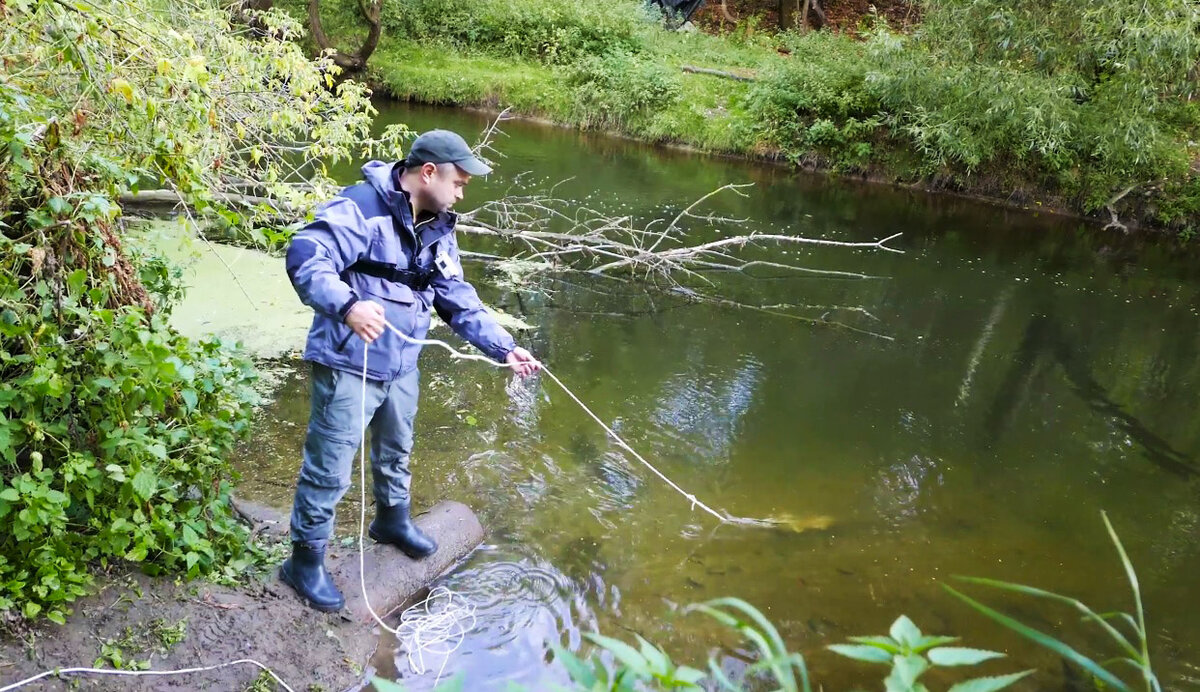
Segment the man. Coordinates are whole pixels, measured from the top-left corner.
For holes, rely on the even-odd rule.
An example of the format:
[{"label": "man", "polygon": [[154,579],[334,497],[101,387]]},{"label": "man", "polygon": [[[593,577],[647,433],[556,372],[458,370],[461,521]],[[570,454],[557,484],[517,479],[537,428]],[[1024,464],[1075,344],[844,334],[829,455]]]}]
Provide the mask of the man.
[{"label": "man", "polygon": [[303,357],[312,363],[311,413],[291,518],[292,555],[280,569],[281,578],[314,608],[327,612],[342,609],[345,601],[324,566],[325,547],[332,532],[335,506],[349,487],[354,456],[361,441],[364,350],[366,354],[366,415],[371,433],[371,458],[376,514],[368,533],[374,540],[394,545],[415,560],[435,553],[437,544],[417,528],[410,517],[409,464],[418,394],[417,358],[421,349],[386,329],[385,321],[411,338],[425,338],[432,308],[459,336],[524,377],[541,367],[485,310],[473,287],[464,280],[454,232],[456,217],[451,211],[472,176],[491,173],[456,133],[435,129],[416,138],[405,160],[390,164],[373,160],[362,167],[366,181],[348,188],[318,210],[314,220],[294,237],[287,251],[286,270],[300,299],[316,311]]}]

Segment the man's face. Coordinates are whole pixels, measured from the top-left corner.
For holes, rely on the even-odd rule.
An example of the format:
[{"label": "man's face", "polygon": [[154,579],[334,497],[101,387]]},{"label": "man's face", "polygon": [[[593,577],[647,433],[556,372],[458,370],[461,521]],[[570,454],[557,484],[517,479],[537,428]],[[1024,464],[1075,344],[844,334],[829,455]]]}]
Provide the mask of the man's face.
[{"label": "man's face", "polygon": [[422,181],[424,185],[425,208],[434,212],[447,211],[464,196],[464,189],[471,177],[453,164],[427,164],[422,169]]}]

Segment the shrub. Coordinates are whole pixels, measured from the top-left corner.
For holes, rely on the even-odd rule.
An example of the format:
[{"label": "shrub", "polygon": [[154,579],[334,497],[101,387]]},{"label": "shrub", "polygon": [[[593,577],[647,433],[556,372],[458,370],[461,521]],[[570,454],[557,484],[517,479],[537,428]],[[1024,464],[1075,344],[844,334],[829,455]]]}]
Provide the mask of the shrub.
[{"label": "shrub", "polygon": [[671,107],[681,98],[682,83],[678,72],[660,63],[623,52],[611,52],[600,56],[587,56],[568,69],[567,82],[573,93],[578,120],[585,126],[617,126]]},{"label": "shrub", "polygon": [[1101,208],[1122,191],[1189,175],[1189,143],[1200,123],[1195,105],[1188,102],[1196,86],[1195,64],[1200,57],[1200,8],[1186,0],[1152,0],[1132,5],[1121,0],[1064,0],[1022,5],[990,0],[933,0],[927,5],[922,28],[907,41],[879,36],[872,43],[877,66],[867,80],[890,116],[892,131],[911,142],[931,164],[959,167],[971,172],[994,163],[1015,162],[1071,196],[1086,212]]},{"label": "shrub", "polygon": [[606,2],[582,2],[567,0],[401,0],[385,4],[383,19],[385,29],[394,36],[420,40],[446,41],[456,45],[538,60],[553,64],[566,64],[590,55],[600,55],[610,51],[637,52],[643,50],[642,32],[646,31],[649,17],[641,3],[625,0]]},{"label": "shrub", "polygon": [[756,134],[795,159],[815,149],[827,153],[843,166],[864,166],[872,152],[870,141],[880,122],[880,105],[865,83],[870,64],[867,46],[845,36],[823,32],[801,35],[785,35],[781,41],[792,53],[790,58],[773,62],[754,85],[748,97],[748,107]]}]

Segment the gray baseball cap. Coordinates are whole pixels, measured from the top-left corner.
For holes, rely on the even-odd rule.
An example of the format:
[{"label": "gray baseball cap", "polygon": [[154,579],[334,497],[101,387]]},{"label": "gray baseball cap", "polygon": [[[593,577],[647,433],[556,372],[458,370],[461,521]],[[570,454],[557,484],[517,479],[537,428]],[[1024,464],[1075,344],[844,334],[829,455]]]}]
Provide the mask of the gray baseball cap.
[{"label": "gray baseball cap", "polygon": [[405,161],[409,164],[438,163],[453,163],[469,175],[486,175],[493,171],[490,167],[474,155],[464,139],[452,131],[436,129],[421,134],[413,141]]}]

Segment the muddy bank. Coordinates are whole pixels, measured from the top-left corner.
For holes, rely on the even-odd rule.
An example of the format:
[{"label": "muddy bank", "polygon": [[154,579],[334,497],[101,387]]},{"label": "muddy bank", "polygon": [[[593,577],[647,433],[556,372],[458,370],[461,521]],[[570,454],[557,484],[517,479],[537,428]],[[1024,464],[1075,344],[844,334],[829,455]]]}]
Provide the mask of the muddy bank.
[{"label": "muddy bank", "polygon": [[[271,669],[294,690],[342,690],[362,688],[374,673],[369,663],[379,643],[380,628],[373,622],[360,590],[358,550],[353,546],[331,548],[328,560],[331,573],[347,597],[347,608],[330,615],[310,609],[278,578],[274,567],[261,577],[236,586],[148,577],[142,573],[116,570],[102,578],[96,593],[78,602],[66,625],[44,624],[30,630],[11,633],[0,642],[0,683],[9,684],[55,668],[86,667],[133,670],[170,670],[211,666],[240,659],[253,659]],[[404,606],[480,543],[483,531],[470,509],[458,503],[443,502],[417,518],[418,525],[440,543],[436,555],[416,563],[389,546],[368,544],[365,557],[367,589],[372,606],[381,616]],[[75,688],[106,690],[239,690],[267,680],[263,672],[250,663],[210,671],[165,677],[83,675],[37,681],[21,689],[48,690]],[[255,506],[238,507],[256,523],[255,531],[286,548],[286,521],[281,513]]]}]

